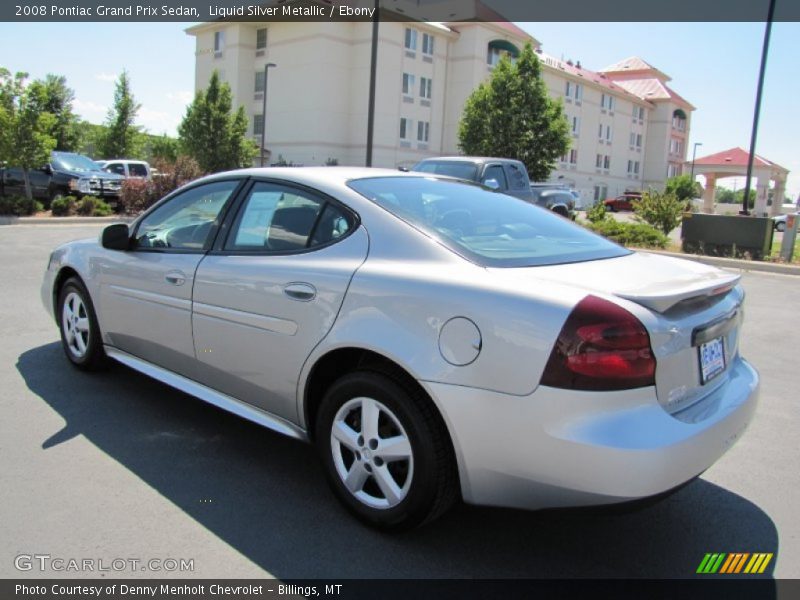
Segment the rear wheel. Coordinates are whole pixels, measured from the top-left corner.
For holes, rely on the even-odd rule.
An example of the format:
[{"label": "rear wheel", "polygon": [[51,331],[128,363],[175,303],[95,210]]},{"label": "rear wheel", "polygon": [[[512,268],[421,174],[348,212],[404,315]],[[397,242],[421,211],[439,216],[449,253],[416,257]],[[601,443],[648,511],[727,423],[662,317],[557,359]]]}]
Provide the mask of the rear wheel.
[{"label": "rear wheel", "polygon": [[99,328],[93,306],[88,292],[82,282],[74,277],[67,280],[60,290],[58,304],[58,315],[62,346],[67,357],[76,367],[85,370],[94,370],[104,366],[106,357],[104,352]]},{"label": "rear wheel", "polygon": [[444,425],[428,399],[418,390],[382,373],[362,371],[344,376],[331,386],[324,398],[317,417],[316,439],[330,485],[338,498],[353,514],[369,525],[386,530],[407,529],[435,519],[452,505],[458,494],[458,484],[452,452]]},{"label": "rear wheel", "polygon": [[786,224],[783,222],[778,222],[775,227],[775,229],[779,232],[784,232],[786,227]]}]

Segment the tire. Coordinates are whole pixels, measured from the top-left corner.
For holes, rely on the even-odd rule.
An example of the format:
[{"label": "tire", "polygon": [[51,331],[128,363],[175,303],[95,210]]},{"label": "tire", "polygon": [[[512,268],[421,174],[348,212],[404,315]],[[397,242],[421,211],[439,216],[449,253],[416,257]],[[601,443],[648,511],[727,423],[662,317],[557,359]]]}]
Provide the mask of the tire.
[{"label": "tire", "polygon": [[[329,388],[322,401],[316,423],[316,442],[333,492],[349,511],[363,522],[375,528],[390,531],[406,530],[434,520],[448,510],[458,497],[459,492],[455,461],[445,426],[429,399],[421,392],[386,374],[372,371],[358,371],[342,377]],[[395,442],[391,447],[384,441],[394,437]],[[372,425],[364,423],[373,414]]]},{"label": "tire", "polygon": [[67,357],[73,365],[80,369],[89,371],[103,368],[106,364],[107,359],[103,348],[102,339],[96,316],[90,296],[83,283],[75,276],[66,281],[59,292],[57,317],[61,337],[62,347]]},{"label": "tire", "polygon": [[778,222],[775,227],[776,231],[780,232],[784,232],[786,227],[786,224],[783,222]]}]

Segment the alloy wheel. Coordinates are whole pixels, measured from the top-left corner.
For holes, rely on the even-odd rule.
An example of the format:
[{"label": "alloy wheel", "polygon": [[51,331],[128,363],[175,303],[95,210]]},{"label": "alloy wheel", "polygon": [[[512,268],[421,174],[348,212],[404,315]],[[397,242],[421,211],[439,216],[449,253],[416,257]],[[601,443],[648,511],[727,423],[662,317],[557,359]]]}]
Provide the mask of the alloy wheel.
[{"label": "alloy wheel", "polygon": [[86,355],[89,344],[90,334],[90,322],[86,307],[83,300],[77,292],[70,292],[66,297],[63,303],[62,314],[62,325],[67,347],[73,356],[80,359]]}]

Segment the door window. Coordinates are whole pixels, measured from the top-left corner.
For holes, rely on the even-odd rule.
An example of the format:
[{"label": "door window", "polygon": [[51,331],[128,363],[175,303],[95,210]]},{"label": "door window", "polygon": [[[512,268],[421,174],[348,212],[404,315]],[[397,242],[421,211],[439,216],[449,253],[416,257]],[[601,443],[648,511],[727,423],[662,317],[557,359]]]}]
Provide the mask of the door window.
[{"label": "door window", "polygon": [[239,184],[239,180],[230,180],[210,183],[192,188],[172,198],[144,218],[137,228],[135,235],[135,248],[140,249],[153,249],[187,251],[202,251],[210,239],[215,224],[224,206]]},{"label": "door window", "polygon": [[503,190],[508,188],[505,174],[501,165],[490,165],[485,170],[482,180],[484,184],[488,181],[493,179],[496,180],[499,185],[498,189]]},{"label": "door window", "polygon": [[137,177],[146,178],[148,175],[147,169],[145,165],[140,163],[129,163],[128,165],[129,175],[132,177]]},{"label": "door window", "polygon": [[121,163],[111,163],[105,166],[105,170],[119,175],[126,176],[124,165]]},{"label": "door window", "polygon": [[225,246],[225,250],[235,250],[270,252],[286,252],[297,251],[329,243],[345,235],[353,227],[353,218],[334,204],[316,197],[305,191],[269,183],[255,183],[243,208],[238,215]]}]

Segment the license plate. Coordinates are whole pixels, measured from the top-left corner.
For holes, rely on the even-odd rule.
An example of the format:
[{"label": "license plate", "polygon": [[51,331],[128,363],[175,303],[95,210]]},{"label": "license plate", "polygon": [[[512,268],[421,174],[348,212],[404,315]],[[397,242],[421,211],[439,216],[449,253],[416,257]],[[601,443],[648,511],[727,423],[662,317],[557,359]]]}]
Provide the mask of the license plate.
[{"label": "license plate", "polygon": [[711,380],[725,370],[725,358],[723,338],[721,337],[700,345],[698,350],[699,354],[701,377],[701,383],[704,384]]}]

